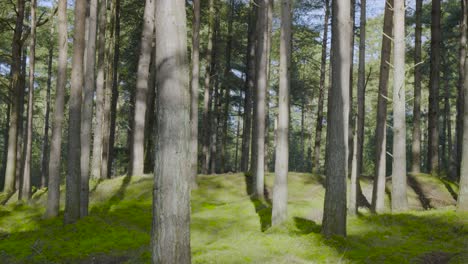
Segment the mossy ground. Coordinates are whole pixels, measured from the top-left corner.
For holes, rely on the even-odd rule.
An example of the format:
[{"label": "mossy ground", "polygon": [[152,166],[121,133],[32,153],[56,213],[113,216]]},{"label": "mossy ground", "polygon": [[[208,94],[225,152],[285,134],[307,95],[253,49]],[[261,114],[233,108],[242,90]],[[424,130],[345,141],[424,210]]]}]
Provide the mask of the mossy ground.
[{"label": "mossy ground", "polygon": [[[409,203],[412,211],[402,214],[371,215],[367,209],[362,209],[360,215],[348,219],[348,237],[325,239],[320,235],[320,223],[324,192],[322,177],[309,174],[289,173],[289,219],[283,226],[270,228],[270,204],[251,200],[247,194],[246,179],[243,174],[207,175],[199,176],[199,188],[192,193],[192,216],[191,231],[192,259],[194,263],[468,263],[468,214],[455,212],[453,195],[457,192],[456,185],[425,175],[413,175],[414,181],[409,189]],[[89,216],[72,225],[63,225],[62,217],[46,221],[41,218],[44,212],[45,190],[37,191],[31,204],[10,203],[0,209],[0,263],[148,263],[150,256],[149,247],[151,224],[152,177],[148,176],[135,177],[120,177],[91,184],[91,203]],[[363,178],[362,185],[364,193],[368,198],[372,183]],[[274,175],[267,174],[267,190],[270,195]]]}]

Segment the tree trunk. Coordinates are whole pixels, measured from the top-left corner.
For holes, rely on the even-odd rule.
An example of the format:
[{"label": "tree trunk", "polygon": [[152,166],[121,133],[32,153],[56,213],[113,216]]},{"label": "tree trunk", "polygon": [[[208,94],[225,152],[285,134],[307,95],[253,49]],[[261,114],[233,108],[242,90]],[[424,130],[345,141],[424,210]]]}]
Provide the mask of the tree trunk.
[{"label": "tree trunk", "polygon": [[387,100],[388,90],[389,72],[390,68],[389,64],[391,55],[393,22],[393,4],[394,0],[389,0],[385,6],[384,20],[381,51],[378,95],[376,128],[375,135],[376,152],[372,199],[371,210],[375,213],[382,213],[385,209],[384,199],[385,197],[386,173],[386,135],[387,113]]},{"label": "tree trunk", "polygon": [[190,140],[191,136],[189,124],[190,120],[190,100],[189,67],[187,57],[187,49],[185,1],[181,0],[157,0],[156,5],[155,23],[156,27],[156,55],[158,95],[157,110],[158,115],[157,126],[155,169],[155,183],[153,201],[152,259],[152,263],[177,263],[186,264],[191,262],[190,239],[190,178],[193,174],[190,159]]},{"label": "tree trunk", "polygon": [[7,108],[6,112],[7,116],[6,119],[4,132],[3,137],[3,141],[4,143],[3,148],[2,163],[2,167],[0,173],[0,181],[1,179],[0,186],[2,190],[3,190],[5,183],[5,172],[7,163],[8,147],[8,131],[9,131],[8,127],[10,123],[11,110],[11,102],[7,102]]},{"label": "tree trunk", "polygon": [[280,61],[278,111],[278,123],[276,131],[276,145],[275,168],[275,179],[273,191],[272,225],[279,225],[287,219],[287,206],[288,194],[287,177],[288,171],[289,149],[288,139],[289,131],[289,96],[290,74],[291,39],[291,4],[289,0],[281,0],[281,25],[280,48]]},{"label": "tree trunk", "polygon": [[21,38],[23,29],[24,9],[25,4],[23,0],[17,0],[16,9],[17,14],[15,28],[12,43],[11,87],[10,96],[12,104],[11,107],[9,130],[8,135],[8,145],[7,162],[5,172],[5,177],[4,192],[9,193],[15,191],[16,174],[17,160],[17,152],[18,130],[19,121],[21,90],[24,88],[20,86],[21,70]]},{"label": "tree trunk", "polygon": [[67,39],[67,0],[58,0],[58,65],[56,89],[55,103],[52,129],[49,165],[48,195],[45,217],[48,218],[52,218],[58,216],[59,211],[60,191],[60,165],[61,155],[62,124],[64,113],[64,100],[67,77],[67,50],[68,46]]},{"label": "tree trunk", "polygon": [[441,11],[440,2],[442,0],[434,0],[432,3],[432,11],[431,15],[432,19],[431,26],[431,43],[430,62],[431,62],[429,102],[429,126],[428,133],[429,131],[428,170],[430,173],[434,174],[439,172],[439,156],[438,152],[439,144],[439,124],[438,120],[439,116],[439,97],[440,75],[440,47],[441,43],[440,20]]},{"label": "tree trunk", "polygon": [[210,85],[211,81],[211,77],[213,74],[213,65],[214,67],[213,53],[215,53],[215,49],[213,49],[213,44],[215,36],[214,32],[215,30],[214,16],[215,16],[214,0],[209,0],[209,16],[208,35],[206,66],[205,70],[204,91],[203,121],[202,154],[202,173],[207,174],[209,169],[210,157],[210,151],[209,147],[210,139],[210,117],[209,112],[212,98],[211,100],[210,96],[212,91]]},{"label": "tree trunk", "polygon": [[332,61],[332,85],[329,95],[328,123],[327,130],[326,173],[326,187],[322,228],[323,234],[327,237],[334,235],[346,236],[346,180],[348,173],[348,129],[350,96],[349,92],[350,88],[349,84],[351,63],[351,55],[352,21],[350,15],[350,1],[332,1],[332,48],[333,52]]},{"label": "tree trunk", "polygon": [[268,53],[268,9],[271,0],[263,0],[259,2],[257,24],[257,33],[258,38],[256,54],[257,54],[257,71],[256,75],[257,77],[256,84],[257,88],[256,93],[256,116],[254,124],[256,133],[253,139],[255,141],[256,149],[256,156],[254,166],[252,166],[254,179],[254,196],[260,200],[264,199],[264,180],[265,164],[264,160],[265,154],[265,125],[266,95],[268,76],[267,68],[268,60],[267,51]]},{"label": "tree trunk", "polygon": [[[54,44],[50,43],[48,58],[47,88],[46,95],[45,117],[44,124],[44,130],[42,146],[41,151],[41,186],[42,188],[47,186],[48,167],[49,153],[49,128],[51,96],[52,67],[53,57],[53,45]],[[53,36],[53,26],[51,30]]]},{"label": "tree trunk", "polygon": [[461,162],[462,154],[462,149],[464,122],[463,118],[464,116],[464,91],[463,87],[465,66],[466,53],[467,37],[467,18],[466,11],[467,4],[466,0],[461,0],[461,9],[463,12],[461,16],[460,27],[460,37],[459,60],[459,76],[457,90],[457,112],[456,123],[455,148],[455,152],[456,176],[460,177]]},{"label": "tree trunk", "polygon": [[421,100],[421,78],[422,80],[421,71],[421,48],[422,26],[421,20],[422,4],[422,0],[416,0],[416,9],[415,14],[416,18],[415,37],[415,42],[414,61],[415,65],[414,72],[414,96],[413,119],[412,144],[412,167],[411,171],[414,173],[420,173],[421,155],[421,112],[420,108]]},{"label": "tree trunk", "polygon": [[[443,145],[446,150],[447,156],[444,152],[445,166],[445,170],[448,176],[452,175],[452,153],[451,124],[451,116],[450,95],[449,78],[447,70],[446,70],[444,76],[445,74],[445,82],[444,111],[444,135],[446,143]],[[446,65],[445,70],[450,68]]]},{"label": "tree trunk", "polygon": [[31,195],[31,168],[32,148],[33,118],[34,96],[34,85],[35,59],[36,37],[36,18],[37,0],[31,0],[30,9],[31,7],[31,25],[29,55],[29,85],[28,90],[27,125],[26,148],[24,165],[22,177],[23,176],[22,190],[19,196],[19,200],[25,199],[30,201]]},{"label": "tree trunk", "polygon": [[408,203],[406,190],[407,186],[406,165],[406,132],[405,109],[405,22],[405,4],[404,0],[394,0],[394,19],[393,23],[394,31],[394,50],[393,59],[394,65],[393,88],[393,154],[392,183],[392,212],[405,211],[408,207]]},{"label": "tree trunk", "polygon": [[325,10],[324,27],[322,43],[321,58],[320,79],[319,94],[317,110],[317,118],[315,132],[314,155],[314,160],[312,165],[314,172],[318,174],[320,169],[320,152],[322,137],[323,121],[324,117],[323,115],[325,87],[326,70],[327,56],[328,28],[328,24],[330,15],[330,5],[329,0],[325,0]]},{"label": "tree trunk", "polygon": [[88,215],[89,193],[89,170],[90,162],[91,140],[91,131],[93,115],[93,99],[95,87],[95,68],[96,46],[97,20],[97,0],[91,0],[89,3],[89,12],[87,33],[85,75],[85,83],[83,91],[83,104],[81,122],[81,171],[80,216],[83,217]]},{"label": "tree trunk", "polygon": [[191,179],[191,184],[193,188],[197,186],[196,180],[198,171],[198,114],[199,92],[199,82],[200,66],[199,51],[200,41],[199,37],[200,29],[200,0],[193,0],[193,10],[192,33],[192,53],[191,55],[192,63],[191,90],[191,101],[190,122],[191,132],[191,172],[193,172]]},{"label": "tree trunk", "polygon": [[256,6],[251,2],[249,13],[248,39],[246,59],[246,79],[244,87],[245,92],[244,105],[243,130],[242,141],[241,169],[245,173],[247,173],[249,169],[250,152],[252,119],[252,99],[253,91],[255,84],[255,49],[256,33],[255,29],[256,19]]},{"label": "tree trunk", "polygon": [[120,0],[115,0],[115,19],[114,28],[115,26],[114,35],[114,45],[113,64],[114,66],[112,78],[112,90],[110,115],[109,150],[107,168],[108,178],[110,178],[113,172],[112,169],[115,156],[114,151],[115,138],[116,126],[117,104],[118,99],[119,95],[118,87],[119,81],[119,72],[120,44]]},{"label": "tree trunk", "polygon": [[139,60],[138,65],[136,94],[134,118],[134,125],[133,140],[131,160],[131,168],[130,175],[143,175],[144,171],[144,143],[145,119],[147,104],[148,78],[150,69],[151,51],[153,38],[154,18],[154,8],[155,0],[146,0],[143,21],[143,28],[140,43],[141,43]]},{"label": "tree trunk", "polygon": [[94,132],[91,171],[91,177],[94,179],[100,179],[104,177],[101,173],[103,128],[102,126],[104,111],[104,100],[105,70],[105,48],[106,22],[107,0],[99,0],[98,21],[97,54],[97,70],[95,103],[96,107],[95,127]]},{"label": "tree trunk", "polygon": [[74,35],[71,80],[69,111],[68,154],[68,171],[66,179],[66,195],[64,220],[66,224],[73,223],[79,219],[80,215],[80,182],[81,172],[80,168],[81,146],[80,142],[81,112],[83,77],[85,41],[86,1],[79,1],[75,3],[75,10]]},{"label": "tree trunk", "polygon": [[266,72],[267,80],[266,78],[265,101],[265,134],[264,157],[264,161],[265,171],[269,170],[268,166],[269,162],[270,133],[269,132],[270,118],[269,120],[270,106],[269,108],[270,96],[268,90],[269,87],[270,73],[271,49],[272,31],[273,12],[274,6],[274,0],[269,0],[267,14],[267,35],[266,42],[267,40],[266,57],[267,55],[266,62],[267,60],[266,68]]},{"label": "tree trunk", "polygon": [[[24,143],[26,136],[26,130],[24,128],[25,123],[24,122],[25,119],[24,114],[25,94],[26,88],[26,74],[27,48],[24,44],[22,48],[21,70],[20,79],[19,85],[21,88],[19,92],[19,102],[18,125],[17,153],[16,160],[17,167],[16,165],[15,176],[16,184],[19,194],[22,190],[23,173],[24,165],[24,157],[26,150],[26,146]],[[27,9],[25,17],[29,17],[29,9]]]},{"label": "tree trunk", "polygon": [[217,170],[217,146],[218,132],[220,117],[220,112],[221,96],[219,88],[219,80],[220,79],[216,78],[213,85],[214,85],[213,103],[211,118],[210,123],[211,121],[210,144],[210,158],[211,156],[210,163],[210,174],[215,174]]},{"label": "tree trunk", "polygon": [[353,99],[354,93],[353,95],[354,77],[354,59],[355,37],[355,31],[356,25],[355,16],[356,0],[351,0],[351,5],[350,12],[352,23],[351,40],[350,38],[351,44],[351,61],[350,72],[349,79],[350,77],[349,85],[350,107],[349,105],[350,112],[349,110],[348,135],[348,173],[350,173],[352,168],[352,161],[354,150],[354,141],[353,143],[355,132],[355,112],[353,104],[354,104]]}]

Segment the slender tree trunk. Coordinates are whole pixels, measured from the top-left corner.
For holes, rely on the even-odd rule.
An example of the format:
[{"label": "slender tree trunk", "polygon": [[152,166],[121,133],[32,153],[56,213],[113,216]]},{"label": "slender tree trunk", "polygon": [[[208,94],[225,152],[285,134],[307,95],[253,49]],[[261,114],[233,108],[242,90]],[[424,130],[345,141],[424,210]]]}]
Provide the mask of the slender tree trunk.
[{"label": "slender tree trunk", "polygon": [[193,10],[192,33],[192,52],[191,57],[192,61],[191,92],[191,110],[190,114],[191,126],[191,144],[190,142],[191,150],[191,171],[193,174],[191,178],[192,182],[191,181],[192,188],[197,186],[196,180],[198,171],[198,114],[199,92],[199,82],[200,66],[199,51],[200,41],[199,37],[200,29],[200,0],[193,0]]},{"label": "slender tree trunk", "polygon": [[20,106],[21,90],[24,88],[20,86],[21,70],[21,38],[23,29],[24,9],[25,4],[23,0],[17,0],[16,7],[16,14],[17,14],[12,44],[11,86],[10,95],[12,104],[11,107],[8,137],[8,143],[7,162],[5,172],[5,177],[4,192],[9,193],[15,191],[15,183],[16,167],[20,164],[17,164],[17,157],[18,127],[20,120],[19,116],[20,110]]},{"label": "slender tree trunk", "polygon": [[210,163],[210,174],[215,174],[217,171],[217,148],[218,132],[220,117],[220,113],[221,95],[219,87],[219,80],[217,77],[214,82],[214,92],[213,99],[212,116],[211,114],[212,119],[210,120],[211,124],[210,141],[210,158],[211,156]]},{"label": "slender tree trunk", "polygon": [[319,96],[318,100],[317,113],[317,118],[315,132],[314,155],[314,160],[312,165],[315,173],[319,173],[320,167],[320,153],[322,137],[323,121],[324,117],[323,114],[325,91],[326,65],[327,61],[327,53],[328,31],[328,25],[330,14],[330,5],[329,0],[325,0],[325,10],[324,27],[322,43],[320,77]]},{"label": "slender tree trunk", "polygon": [[[154,138],[153,136],[155,132],[155,122],[156,115],[155,111],[156,107],[155,103],[156,99],[155,97],[156,95],[156,77],[155,54],[154,44],[151,53],[152,58],[150,67],[149,88],[148,92],[149,92],[147,103],[148,106],[146,114],[145,129],[145,142],[145,173],[149,173],[154,171]],[[153,44],[155,43],[155,39],[153,39]]]},{"label": "slender tree trunk", "polygon": [[242,113],[241,112],[241,106],[239,103],[238,108],[237,119],[237,123],[236,127],[237,129],[235,139],[236,139],[235,148],[235,158],[234,165],[232,169],[234,172],[238,172],[240,170],[240,166],[238,166],[239,146],[240,131],[241,123],[240,121]]},{"label": "slender tree trunk", "polygon": [[387,105],[388,85],[390,65],[389,65],[391,54],[392,41],[391,38],[393,35],[392,31],[393,27],[393,6],[394,0],[388,0],[385,6],[384,20],[381,51],[379,83],[377,110],[377,121],[375,135],[376,149],[375,168],[371,209],[375,213],[382,213],[385,209],[384,199],[385,195],[386,175],[386,139]]},{"label": "slender tree trunk", "polygon": [[215,15],[214,0],[209,0],[209,10],[208,41],[206,54],[207,54],[205,71],[204,90],[203,120],[202,155],[202,173],[207,174],[209,169],[210,157],[210,151],[209,147],[210,139],[210,117],[209,113],[211,101],[210,94],[211,96],[211,77],[213,74],[213,54],[215,50],[213,47],[213,42],[215,35],[214,33],[215,29],[214,17]]},{"label": "slender tree trunk", "polygon": [[79,219],[80,215],[80,182],[81,172],[80,168],[81,146],[80,139],[82,91],[83,83],[83,72],[84,64],[83,62],[85,46],[85,31],[86,9],[86,5],[85,1],[79,1],[75,3],[75,12],[73,51],[70,94],[69,109],[68,156],[68,171],[66,179],[66,195],[64,220],[66,224],[73,223]]},{"label": "slender tree trunk", "polygon": [[408,203],[406,190],[407,186],[406,165],[406,132],[405,109],[405,22],[405,4],[404,0],[394,0],[394,18],[393,22],[394,32],[394,50],[393,59],[394,65],[393,88],[393,154],[392,183],[392,211],[405,211],[408,207]]},{"label": "slender tree trunk", "polygon": [[438,120],[439,116],[439,98],[440,76],[440,47],[441,43],[440,22],[441,9],[440,4],[440,0],[434,0],[432,3],[432,11],[431,15],[432,19],[431,28],[431,66],[430,81],[429,104],[429,126],[428,133],[429,131],[428,170],[431,173],[439,173],[439,156],[438,152],[439,144],[439,124]]},{"label": "slender tree trunk", "polygon": [[268,171],[269,157],[270,137],[269,128],[270,124],[270,120],[269,116],[270,110],[269,104],[270,100],[270,96],[268,90],[269,87],[270,73],[271,49],[272,31],[273,12],[274,6],[274,0],[269,0],[267,12],[267,35],[266,42],[267,40],[266,49],[266,57],[267,55],[266,62],[267,62],[266,67],[266,72],[267,80],[266,78],[265,101],[265,133],[264,156],[264,163],[265,171]]},{"label": "slender tree trunk", "polygon": [[332,3],[332,48],[333,52],[332,61],[332,68],[333,80],[329,95],[329,102],[327,134],[326,169],[326,187],[322,228],[323,234],[327,237],[334,235],[346,236],[346,180],[348,173],[348,130],[350,96],[349,91],[349,86],[351,62],[351,55],[352,21],[350,17],[350,1],[334,0]]},{"label": "slender tree trunk", "polygon": [[268,49],[268,7],[271,0],[263,0],[258,2],[257,35],[258,39],[256,52],[258,60],[257,61],[257,72],[256,74],[257,78],[256,89],[257,87],[256,96],[256,116],[254,124],[256,133],[253,139],[255,141],[256,149],[256,156],[254,166],[252,166],[254,179],[254,196],[260,200],[264,199],[264,180],[265,164],[264,160],[265,154],[265,123],[266,95],[268,76],[267,67],[268,61],[268,57],[267,53]]},{"label": "slender tree trunk", "polygon": [[186,264],[191,262],[190,243],[190,186],[192,171],[190,152],[190,140],[191,136],[189,124],[190,120],[190,100],[189,67],[187,56],[187,49],[185,1],[181,0],[157,0],[156,5],[156,55],[158,94],[157,110],[158,115],[156,144],[155,175],[155,184],[153,200],[152,259],[152,263],[177,263]]},{"label": "slender tree trunk", "polygon": [[353,99],[354,93],[353,95],[354,79],[354,63],[355,33],[356,25],[355,16],[356,0],[351,0],[351,5],[350,12],[352,23],[351,47],[350,52],[351,50],[351,63],[349,79],[350,78],[349,84],[350,106],[348,127],[348,151],[349,149],[348,156],[348,173],[350,173],[352,168],[352,161],[354,150],[354,141],[353,143],[355,132],[356,134],[355,127],[355,110],[353,105],[354,103]]},{"label": "slender tree trunk", "polygon": [[65,89],[67,77],[67,49],[68,45],[67,40],[67,0],[58,0],[58,65],[56,89],[55,103],[52,129],[49,165],[48,195],[45,217],[48,218],[52,218],[58,216],[59,211],[60,191],[60,165],[61,155],[62,125],[64,110],[64,103]]},{"label": "slender tree trunk", "polygon": [[[50,43],[48,58],[47,88],[46,95],[45,117],[44,124],[44,130],[42,146],[41,151],[41,187],[46,187],[47,185],[48,167],[49,155],[49,128],[51,96],[52,67],[53,57],[53,45],[54,44]],[[51,32],[52,36],[54,31],[52,27]]]},{"label": "slender tree trunk", "polygon": [[242,144],[241,169],[244,173],[248,172],[249,168],[251,138],[252,116],[252,99],[253,91],[255,84],[255,49],[256,33],[255,29],[256,19],[256,6],[251,2],[250,6],[249,15],[248,38],[247,50],[246,59],[246,79],[244,87],[245,91],[244,106],[243,129]]},{"label": "slender tree trunk", "polygon": [[89,3],[89,12],[87,34],[85,74],[85,83],[83,91],[83,104],[81,122],[81,169],[80,216],[83,217],[88,215],[89,193],[89,170],[90,162],[91,140],[91,131],[93,115],[93,99],[95,87],[95,68],[96,46],[97,22],[97,0],[91,0]]},{"label": "slender tree trunk", "polygon": [[272,225],[279,225],[287,219],[287,206],[288,194],[287,177],[288,171],[289,149],[288,139],[289,131],[289,97],[290,75],[291,38],[291,4],[289,0],[281,0],[281,25],[280,48],[280,76],[278,104],[278,123],[276,131],[277,136],[276,141],[275,172],[275,180],[273,192]]},{"label": "slender tree trunk", "polygon": [[106,20],[107,0],[99,0],[98,21],[97,54],[97,68],[95,104],[96,108],[95,126],[94,130],[93,145],[91,168],[91,177],[94,179],[101,179],[102,175],[101,174],[102,150],[103,127],[102,127],[104,112],[104,100],[105,70],[105,48]]},{"label": "slender tree trunk", "polygon": [[422,26],[421,20],[422,4],[422,0],[416,0],[416,9],[415,14],[416,18],[415,37],[415,42],[414,61],[415,65],[414,72],[414,96],[413,119],[412,144],[412,167],[411,171],[414,173],[420,173],[421,155],[421,111],[420,107],[421,101],[421,58],[421,48]]},{"label": "slender tree trunk", "polygon": [[[448,175],[452,175],[452,155],[451,150],[452,152],[451,125],[451,115],[450,96],[449,81],[449,77],[447,71],[447,70],[445,72],[445,82],[444,111],[444,135],[446,135],[446,144],[443,145],[446,150],[447,155],[446,156],[444,152],[445,163],[444,161],[446,174]],[[444,68],[449,69],[448,65]]]},{"label": "slender tree trunk", "polygon": [[6,113],[7,115],[5,124],[5,128],[3,136],[3,143],[4,141],[2,160],[2,167],[0,173],[0,181],[1,179],[0,186],[2,190],[3,190],[5,183],[5,173],[7,162],[8,148],[8,144],[9,140],[8,133],[9,130],[8,127],[10,123],[11,109],[11,102],[7,102],[7,108]]},{"label": "slender tree trunk", "polygon": [[455,152],[456,176],[460,177],[461,162],[462,156],[462,144],[463,140],[464,128],[464,91],[463,87],[464,78],[466,53],[467,37],[467,19],[468,15],[464,14],[468,11],[466,10],[467,4],[466,0],[461,0],[461,10],[463,10],[460,23],[460,37],[459,60],[459,75],[457,91],[457,107],[456,128],[455,143]]},{"label": "slender tree trunk", "polygon": [[353,151],[355,152],[355,156],[353,159],[355,163],[351,173],[350,203],[348,210],[348,212],[352,215],[356,214],[358,209],[358,197],[360,180],[360,176],[362,172],[363,156],[364,136],[365,114],[365,91],[366,87],[365,62],[366,40],[366,0],[361,0],[360,7],[360,20],[359,53],[358,79],[357,102],[357,111],[356,132],[354,146]]},{"label": "slender tree trunk", "polygon": [[34,85],[35,59],[36,37],[36,18],[37,0],[31,0],[31,25],[29,55],[29,86],[28,90],[27,125],[26,148],[24,165],[22,177],[23,176],[22,192],[21,190],[19,198],[21,201],[24,197],[28,201],[31,197],[31,170],[32,146],[33,118],[34,96]]},{"label": "slender tree trunk", "polygon": [[131,175],[142,175],[144,172],[144,145],[145,117],[147,105],[148,78],[150,70],[151,48],[153,39],[154,17],[154,10],[155,0],[146,0],[144,13],[142,34],[140,43],[141,43],[139,60],[138,65],[136,94],[134,118],[134,127],[132,151],[131,160]]},{"label": "slender tree trunk", "polygon": [[120,47],[120,0],[115,0],[115,6],[114,41],[113,67],[114,67],[112,74],[112,88],[110,116],[109,149],[107,168],[107,177],[110,178],[113,172],[112,169],[115,156],[114,150],[115,140],[117,107],[117,103],[119,95],[118,87],[119,81],[119,69]]},{"label": "slender tree trunk", "polygon": [[[19,85],[21,88],[19,94],[19,105],[18,124],[18,128],[17,151],[16,162],[15,179],[17,188],[19,194],[22,190],[22,186],[24,163],[24,157],[26,149],[26,145],[24,143],[26,136],[26,131],[24,128],[25,123],[24,122],[25,119],[24,114],[25,96],[26,86],[26,71],[27,51],[27,47],[23,45],[22,50],[21,68],[20,81]],[[27,9],[25,17],[29,17],[29,9]]]}]

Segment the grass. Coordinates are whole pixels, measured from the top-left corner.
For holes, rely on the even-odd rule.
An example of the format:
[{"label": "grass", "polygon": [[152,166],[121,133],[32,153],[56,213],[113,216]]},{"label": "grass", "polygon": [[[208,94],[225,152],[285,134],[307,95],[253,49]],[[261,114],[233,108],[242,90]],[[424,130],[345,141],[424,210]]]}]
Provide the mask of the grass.
[{"label": "grass", "polygon": [[[199,188],[192,193],[191,245],[193,263],[468,263],[468,214],[455,212],[453,205],[455,201],[447,186],[456,191],[456,185],[425,175],[414,175],[408,194],[411,211],[401,214],[372,215],[362,208],[359,215],[348,220],[348,237],[325,239],[320,235],[320,227],[324,195],[323,178],[309,174],[289,173],[289,219],[283,226],[270,228],[271,208],[269,204],[251,200],[247,194],[246,179],[242,174],[205,175],[199,176]],[[135,177],[120,177],[91,184],[91,196],[90,215],[73,225],[63,225],[62,217],[50,220],[42,220],[46,196],[44,189],[36,192],[31,204],[22,204],[11,202],[0,208],[0,263],[148,263],[150,259],[149,249],[151,222],[152,177],[148,176]],[[372,182],[363,178],[362,185],[364,194],[369,198]],[[267,174],[267,192],[271,195],[273,175]],[[421,210],[429,204],[429,210]]]}]

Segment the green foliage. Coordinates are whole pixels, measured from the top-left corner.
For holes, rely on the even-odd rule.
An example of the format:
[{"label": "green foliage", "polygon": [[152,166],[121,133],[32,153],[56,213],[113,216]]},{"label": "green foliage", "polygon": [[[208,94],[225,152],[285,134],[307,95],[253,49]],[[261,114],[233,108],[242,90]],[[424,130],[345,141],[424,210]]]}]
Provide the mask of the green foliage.
[{"label": "green foliage", "polygon": [[[245,181],[247,177],[241,174],[209,175],[199,177],[199,189],[192,191],[192,209],[191,230],[193,263],[413,263],[423,262],[429,257],[433,259],[449,259],[454,263],[465,263],[468,259],[468,215],[454,212],[451,206],[435,210],[420,211],[421,205],[417,196],[410,187],[409,193],[410,205],[414,211],[403,214],[372,215],[365,213],[348,220],[348,238],[324,239],[320,233],[320,222],[324,193],[322,176],[309,174],[289,173],[289,220],[282,226],[271,228],[263,225],[271,215],[271,205],[267,202],[252,201],[248,196]],[[148,176],[135,177],[121,177],[91,184],[91,204],[89,216],[72,225],[63,226],[62,217],[50,220],[41,220],[46,198],[45,189],[36,191],[31,205],[12,203],[0,208],[0,256],[3,263],[86,263],[93,260],[97,263],[148,263],[150,259],[151,204],[153,178]],[[439,179],[423,174],[414,176],[424,190],[431,190],[429,199],[444,199],[449,204],[453,202]],[[367,196],[372,184],[365,179],[362,183],[364,194]],[[267,186],[272,186],[273,174],[266,174]],[[271,196],[271,188],[267,187],[267,191]],[[436,208],[443,205],[434,203]]]}]

